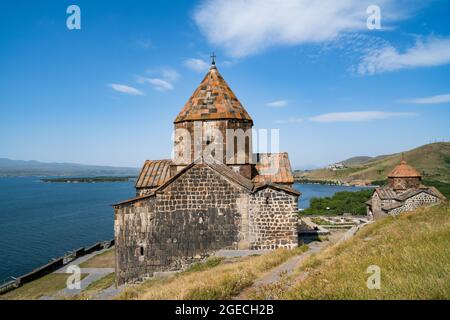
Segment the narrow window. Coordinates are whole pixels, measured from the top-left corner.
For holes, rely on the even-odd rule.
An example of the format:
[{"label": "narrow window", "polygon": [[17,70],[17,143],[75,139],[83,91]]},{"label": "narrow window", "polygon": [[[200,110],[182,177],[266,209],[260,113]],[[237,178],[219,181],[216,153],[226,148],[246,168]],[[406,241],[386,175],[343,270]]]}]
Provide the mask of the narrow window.
[{"label": "narrow window", "polygon": [[144,256],[144,248],[142,245],[140,248],[140,255],[143,256]]}]

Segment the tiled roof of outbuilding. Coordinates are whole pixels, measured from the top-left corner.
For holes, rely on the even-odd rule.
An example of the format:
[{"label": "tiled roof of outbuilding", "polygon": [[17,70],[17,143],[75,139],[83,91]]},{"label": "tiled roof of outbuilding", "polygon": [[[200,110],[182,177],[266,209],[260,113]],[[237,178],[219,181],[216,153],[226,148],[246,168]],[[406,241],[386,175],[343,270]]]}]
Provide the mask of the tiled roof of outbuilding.
[{"label": "tiled roof of outbuilding", "polygon": [[385,200],[394,199],[397,197],[397,193],[392,189],[388,187],[384,187],[380,188],[376,188],[376,191],[381,200]]},{"label": "tiled roof of outbuilding", "polygon": [[234,181],[249,190],[252,190],[254,186],[251,180],[248,179],[240,174],[235,172],[226,165],[219,163],[210,162],[209,165],[211,167],[215,170],[221,175]]},{"label": "tiled roof of outbuilding", "polygon": [[416,169],[411,166],[407,164],[407,162],[403,160],[399,165],[398,165],[389,173],[388,178],[397,178],[416,177],[421,177],[421,175]]},{"label": "tiled roof of outbuilding", "polygon": [[269,183],[292,184],[294,183],[294,179],[288,155],[288,153],[261,153],[257,155],[257,162],[255,167],[258,173],[252,180],[255,183]]},{"label": "tiled roof of outbuilding", "polygon": [[383,212],[384,211],[388,211],[401,207],[403,204],[403,202],[396,202],[394,203],[390,203],[382,207]]},{"label": "tiled roof of outbuilding", "polygon": [[154,188],[158,187],[166,182],[170,177],[170,166],[173,162],[170,160],[147,160],[144,165],[136,182],[135,187],[139,189],[140,188]]},{"label": "tiled roof of outbuilding", "polygon": [[235,119],[252,121],[250,116],[235,95],[217,69],[215,65],[213,65],[199,86],[195,91],[175,120],[174,123],[189,121],[209,120],[228,119]]},{"label": "tiled roof of outbuilding", "polygon": [[412,188],[400,193],[389,187],[377,188],[376,191],[379,196],[381,200],[393,200],[402,202],[414,196],[423,192],[427,193],[436,197],[442,200],[446,199],[444,195],[441,193],[434,187],[422,186],[418,188]]}]

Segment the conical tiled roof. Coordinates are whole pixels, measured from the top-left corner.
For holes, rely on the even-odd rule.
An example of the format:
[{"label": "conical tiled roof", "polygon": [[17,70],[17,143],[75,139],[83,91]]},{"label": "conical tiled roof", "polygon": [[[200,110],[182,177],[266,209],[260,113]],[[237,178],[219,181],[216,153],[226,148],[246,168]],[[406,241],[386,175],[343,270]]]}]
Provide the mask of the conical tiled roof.
[{"label": "conical tiled roof", "polygon": [[400,164],[395,167],[390,173],[387,178],[397,178],[416,177],[421,177],[421,175],[416,169],[409,165],[408,165],[406,161],[402,160]]},{"label": "conical tiled roof", "polygon": [[212,65],[209,71],[199,86],[195,91],[173,123],[177,123],[187,121],[209,120],[228,119],[235,119],[253,121],[249,115],[237,98],[226,82],[220,74],[215,65]]}]

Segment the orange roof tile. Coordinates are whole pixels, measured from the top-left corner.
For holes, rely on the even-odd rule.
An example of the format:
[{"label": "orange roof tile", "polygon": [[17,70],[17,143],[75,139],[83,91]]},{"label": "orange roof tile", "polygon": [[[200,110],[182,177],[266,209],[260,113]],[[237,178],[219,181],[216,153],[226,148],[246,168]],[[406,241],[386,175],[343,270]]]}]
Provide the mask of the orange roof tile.
[{"label": "orange roof tile", "polygon": [[251,117],[249,115],[214,65],[213,65],[199,86],[195,91],[173,123],[177,123],[186,121],[207,120],[230,119],[236,119],[252,121]]},{"label": "orange roof tile", "polygon": [[415,177],[421,177],[421,175],[416,169],[411,166],[407,164],[407,162],[403,160],[399,165],[398,165],[389,173],[388,178],[396,178]]},{"label": "orange roof tile", "polygon": [[154,188],[158,187],[167,181],[170,177],[170,166],[173,162],[170,160],[154,160],[156,161],[147,160],[144,165],[136,182],[135,188]]},{"label": "orange roof tile", "polygon": [[257,162],[255,167],[258,173],[252,180],[255,183],[275,183],[290,184],[294,183],[294,179],[288,155],[287,153],[263,153],[261,154],[257,154]]}]

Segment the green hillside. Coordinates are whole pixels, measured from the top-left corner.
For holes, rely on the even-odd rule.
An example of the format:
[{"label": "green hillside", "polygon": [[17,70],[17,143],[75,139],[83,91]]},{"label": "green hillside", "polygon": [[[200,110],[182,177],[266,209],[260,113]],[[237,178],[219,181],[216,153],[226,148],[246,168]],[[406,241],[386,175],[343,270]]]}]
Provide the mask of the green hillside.
[{"label": "green hillside", "polygon": [[[326,169],[321,169],[303,172],[301,171],[296,172],[296,178],[312,180],[338,180],[342,182],[353,182],[357,180],[372,181],[385,179],[387,175],[402,159],[402,153],[398,153],[392,155],[375,157],[367,159],[367,157],[356,157],[349,159],[364,159],[364,161],[347,161],[347,168],[341,169],[334,171]],[[424,179],[429,180],[436,180],[446,182],[450,182],[450,142],[443,142],[425,145],[403,153],[404,159],[422,173]]]},{"label": "green hillside", "polygon": [[[362,228],[352,239],[329,247],[319,253],[308,258],[300,265],[296,273],[279,282],[261,289],[254,297],[260,299],[311,299],[315,300],[338,299],[450,299],[450,226],[450,207],[442,205],[429,208],[424,208],[408,213],[404,213],[396,217],[387,217]],[[379,268],[381,279],[379,288],[370,290],[367,286],[367,280],[372,273],[367,271],[371,265]]]}]

